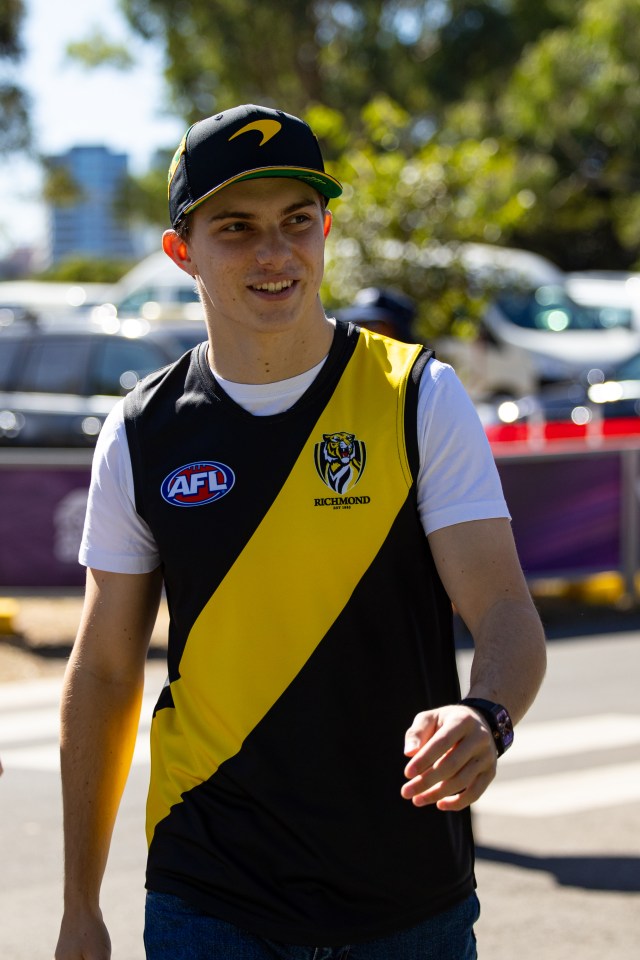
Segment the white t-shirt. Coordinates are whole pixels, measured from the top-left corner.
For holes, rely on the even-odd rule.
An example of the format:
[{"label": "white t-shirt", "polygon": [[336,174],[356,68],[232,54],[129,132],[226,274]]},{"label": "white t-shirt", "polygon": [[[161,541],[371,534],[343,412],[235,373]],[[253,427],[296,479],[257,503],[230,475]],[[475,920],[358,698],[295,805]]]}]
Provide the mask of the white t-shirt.
[{"label": "white t-shirt", "polygon": [[[417,484],[418,507],[425,534],[460,522],[509,516],[496,467],[483,429],[472,403],[451,367],[432,358],[421,377],[417,416],[420,466]],[[136,574],[149,572],[159,565],[158,549],[148,526],[136,512],[131,463],[123,417],[123,401],[119,401],[106,419],[96,445],[84,532],[79,557],[81,564],[105,571]],[[218,377],[220,384],[233,400],[257,416],[274,415],[291,407],[311,384],[323,365],[323,361],[314,368],[298,376],[279,382],[259,385],[234,383]]]}]

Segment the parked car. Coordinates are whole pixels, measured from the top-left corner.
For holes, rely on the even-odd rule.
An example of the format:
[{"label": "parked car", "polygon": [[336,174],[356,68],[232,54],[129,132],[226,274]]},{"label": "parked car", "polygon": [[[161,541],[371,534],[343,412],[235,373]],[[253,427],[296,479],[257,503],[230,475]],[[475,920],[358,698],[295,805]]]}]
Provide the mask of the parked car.
[{"label": "parked car", "polygon": [[93,310],[93,318],[100,322],[113,318],[141,317],[153,323],[197,320],[202,314],[195,281],[171,261],[163,251],[149,255],[137,264],[110,289],[108,298]]},{"label": "parked car", "polygon": [[574,301],[595,314],[596,320],[603,329],[623,328],[640,331],[640,274],[620,271],[584,271],[567,274],[566,281],[567,290]]},{"label": "parked car", "polygon": [[534,394],[496,404],[491,413],[488,407],[484,405],[482,414],[485,424],[500,423],[517,424],[527,422],[548,423],[571,422],[580,427],[602,420],[640,418],[640,352],[612,370],[607,377],[599,366],[588,370],[580,380],[547,386]]},{"label": "parked car", "polygon": [[75,283],[32,280],[0,281],[0,326],[7,326],[15,321],[35,319],[45,315],[50,321],[68,319],[73,316],[88,316],[95,307],[109,299],[112,294],[112,285],[89,282]]},{"label": "parked car", "polygon": [[175,360],[192,346],[206,338],[204,324],[185,324],[155,328],[138,323],[138,336],[102,332],[77,323],[40,325],[24,322],[0,328],[0,446],[86,447],[94,445],[106,416],[119,397],[127,393],[141,377]]},{"label": "parked car", "polygon": [[462,244],[455,254],[467,272],[471,283],[492,291],[491,301],[482,321],[477,341],[464,341],[446,337],[435,344],[439,355],[454,364],[474,399],[485,399],[499,395],[522,396],[534,392],[538,386],[554,382],[575,380],[593,366],[599,365],[607,372],[640,350],[640,328],[618,316],[618,322],[613,322],[613,313],[594,309],[576,301],[566,275],[553,263],[530,252],[479,244]]}]

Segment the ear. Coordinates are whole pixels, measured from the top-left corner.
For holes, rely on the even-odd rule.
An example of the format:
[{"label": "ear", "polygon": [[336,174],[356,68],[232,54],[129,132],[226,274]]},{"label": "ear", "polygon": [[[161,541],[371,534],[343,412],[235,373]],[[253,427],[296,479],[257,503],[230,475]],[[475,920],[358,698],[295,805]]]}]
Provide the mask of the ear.
[{"label": "ear", "polygon": [[165,231],[162,238],[162,246],[164,251],[175,264],[190,275],[193,276],[195,272],[189,253],[189,249],[186,243],[174,230],[170,229]]},{"label": "ear", "polygon": [[332,215],[330,211],[326,210],[324,214],[324,224],[323,228],[324,236],[326,239],[332,227]]}]

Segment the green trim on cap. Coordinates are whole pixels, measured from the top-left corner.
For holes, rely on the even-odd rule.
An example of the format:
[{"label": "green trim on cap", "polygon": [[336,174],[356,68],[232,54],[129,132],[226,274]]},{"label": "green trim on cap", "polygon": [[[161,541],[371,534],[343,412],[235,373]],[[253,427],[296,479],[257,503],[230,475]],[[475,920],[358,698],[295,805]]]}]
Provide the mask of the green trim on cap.
[{"label": "green trim on cap", "polygon": [[342,187],[338,180],[327,174],[315,169],[296,167],[279,167],[271,167],[259,168],[239,174],[220,184],[184,209],[182,216],[186,216],[197,207],[223,189],[237,182],[254,179],[274,177],[297,179],[302,180],[330,199],[338,198],[342,193]]}]

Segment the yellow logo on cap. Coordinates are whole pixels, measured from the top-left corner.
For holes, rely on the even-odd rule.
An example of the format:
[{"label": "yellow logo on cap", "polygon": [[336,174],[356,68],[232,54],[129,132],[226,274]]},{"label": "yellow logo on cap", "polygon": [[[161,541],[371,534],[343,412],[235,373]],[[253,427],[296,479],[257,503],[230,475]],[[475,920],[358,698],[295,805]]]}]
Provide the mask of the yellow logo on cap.
[{"label": "yellow logo on cap", "polygon": [[277,121],[269,119],[265,119],[252,122],[246,125],[235,133],[229,138],[229,142],[240,135],[251,131],[256,130],[262,134],[262,139],[259,146],[263,146],[280,131],[282,124]]},{"label": "yellow logo on cap", "polygon": [[171,183],[180,161],[181,157],[185,150],[188,131],[184,135],[173,157],[168,173],[168,187],[170,188]]}]

